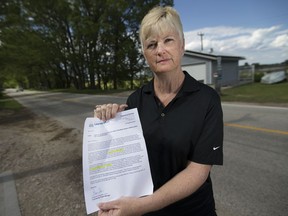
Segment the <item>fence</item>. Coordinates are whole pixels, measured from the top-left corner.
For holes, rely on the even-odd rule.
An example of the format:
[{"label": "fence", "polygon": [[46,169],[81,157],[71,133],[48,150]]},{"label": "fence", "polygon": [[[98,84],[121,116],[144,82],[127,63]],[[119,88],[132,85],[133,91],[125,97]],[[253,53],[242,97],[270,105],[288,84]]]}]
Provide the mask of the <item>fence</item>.
[{"label": "fence", "polygon": [[254,82],[255,66],[253,65],[247,65],[243,66],[240,66],[239,69],[239,83],[240,85],[249,83],[253,83]]}]

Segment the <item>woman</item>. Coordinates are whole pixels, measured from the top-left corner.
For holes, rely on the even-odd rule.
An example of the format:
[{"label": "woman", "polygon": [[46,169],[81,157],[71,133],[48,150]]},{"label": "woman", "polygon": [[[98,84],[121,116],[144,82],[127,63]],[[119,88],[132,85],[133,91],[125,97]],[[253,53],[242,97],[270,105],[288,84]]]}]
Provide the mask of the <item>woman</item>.
[{"label": "woman", "polygon": [[221,104],[218,94],[211,88],[198,82],[187,73],[181,69],[181,60],[184,53],[184,38],[182,26],[178,13],[172,7],[156,7],[147,14],[142,21],[140,31],[140,39],[144,56],[155,77],[147,84],[130,95],[127,100],[127,104],[107,104],[96,106],[95,116],[103,120],[113,118],[117,113],[126,109],[137,108],[139,113],[147,148],[154,188],[154,194],[140,198],[134,197],[124,197],[117,200],[100,204],[99,216],[112,215],[134,216],[139,215],[177,215],[198,216],[202,215],[209,216],[216,215],[210,172],[213,164],[221,165],[223,161],[222,145],[223,141],[223,120]]}]

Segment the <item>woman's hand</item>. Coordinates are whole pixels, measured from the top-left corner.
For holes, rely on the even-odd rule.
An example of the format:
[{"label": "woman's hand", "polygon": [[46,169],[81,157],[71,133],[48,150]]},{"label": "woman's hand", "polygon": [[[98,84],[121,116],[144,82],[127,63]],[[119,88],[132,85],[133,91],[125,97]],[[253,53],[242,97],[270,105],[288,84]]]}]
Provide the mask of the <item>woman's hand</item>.
[{"label": "woman's hand", "polygon": [[98,212],[98,216],[140,216],[145,212],[141,212],[141,198],[127,197],[120,197],[122,198],[113,201],[102,203],[100,203],[98,207],[101,209]]},{"label": "woman's hand", "polygon": [[99,204],[99,209],[98,216],[139,216],[151,212],[159,210],[186,197],[190,195],[199,189],[207,179],[209,175],[212,166],[188,161],[187,167],[176,175],[153,193],[152,195],[144,196],[140,198],[125,197],[112,201]]},{"label": "woman's hand", "polygon": [[108,120],[115,117],[115,115],[119,112],[124,111],[126,107],[129,107],[125,104],[113,104],[109,103],[111,104],[96,105],[94,111],[94,117],[96,117],[104,121]]}]

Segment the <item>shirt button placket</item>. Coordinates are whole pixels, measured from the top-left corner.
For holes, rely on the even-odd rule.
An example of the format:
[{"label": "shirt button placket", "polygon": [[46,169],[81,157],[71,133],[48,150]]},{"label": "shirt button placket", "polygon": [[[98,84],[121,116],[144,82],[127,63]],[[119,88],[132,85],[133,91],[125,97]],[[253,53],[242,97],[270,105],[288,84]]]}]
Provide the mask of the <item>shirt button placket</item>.
[{"label": "shirt button placket", "polygon": [[161,115],[161,117],[165,117],[165,113],[162,112]]}]

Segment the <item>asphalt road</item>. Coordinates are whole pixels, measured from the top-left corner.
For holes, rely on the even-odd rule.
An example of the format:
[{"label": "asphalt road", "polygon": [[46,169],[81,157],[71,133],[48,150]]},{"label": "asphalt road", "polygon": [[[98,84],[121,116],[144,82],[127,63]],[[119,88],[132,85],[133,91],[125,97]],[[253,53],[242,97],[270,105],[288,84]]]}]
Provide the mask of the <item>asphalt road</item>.
[{"label": "asphalt road", "polygon": [[[215,198],[219,216],[251,216],[255,215],[268,216],[286,216],[288,211],[288,171],[287,167],[288,159],[288,108],[282,107],[274,107],[228,103],[222,103],[224,114],[225,129],[224,144],[224,166],[215,166],[212,170],[212,177],[214,185]],[[61,93],[35,92],[26,91],[16,93],[15,90],[8,90],[9,94],[17,99],[18,101],[38,114],[45,115],[56,119],[69,127],[73,127],[82,131],[85,118],[93,116],[93,110],[95,105],[109,102],[118,103],[125,103],[127,97],[123,96],[89,95]]]}]

